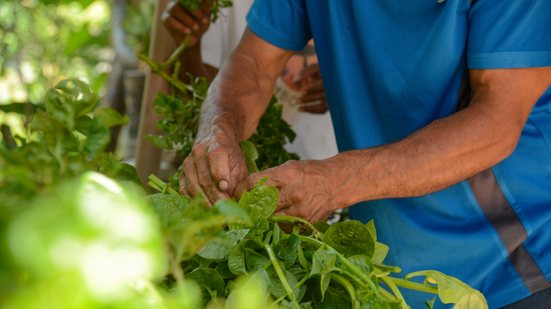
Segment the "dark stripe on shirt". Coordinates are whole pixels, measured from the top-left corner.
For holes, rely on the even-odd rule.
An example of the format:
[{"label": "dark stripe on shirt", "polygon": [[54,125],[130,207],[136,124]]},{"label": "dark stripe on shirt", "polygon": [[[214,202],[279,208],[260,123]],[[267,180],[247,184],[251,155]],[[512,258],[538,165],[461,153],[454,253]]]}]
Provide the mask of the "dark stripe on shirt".
[{"label": "dark stripe on shirt", "polygon": [[509,259],[528,289],[533,293],[551,287],[551,283],[546,278],[539,267],[523,245],[524,240],[527,238],[527,233],[525,228],[517,215],[504,195],[491,169],[489,169],[478,174],[468,179],[471,188],[481,208],[503,242],[509,254]]}]

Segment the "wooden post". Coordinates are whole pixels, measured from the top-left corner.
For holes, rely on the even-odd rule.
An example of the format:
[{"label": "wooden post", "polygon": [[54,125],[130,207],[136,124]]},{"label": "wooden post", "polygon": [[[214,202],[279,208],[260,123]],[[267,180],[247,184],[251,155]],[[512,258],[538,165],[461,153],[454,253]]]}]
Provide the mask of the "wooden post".
[{"label": "wooden post", "polygon": [[[162,151],[145,139],[148,134],[153,134],[157,131],[155,126],[158,118],[153,109],[153,99],[159,91],[169,94],[169,86],[163,79],[156,75],[151,73],[150,68],[144,68],[146,73],[146,79],[140,121],[140,127],[138,137],[138,141],[136,156],[136,167],[140,178],[145,184],[149,175],[158,173],[161,159]],[[175,49],[176,45],[168,32],[164,27],[161,20],[163,11],[169,0],[159,0],[157,4],[154,23],[153,23],[150,47],[149,52],[149,57],[157,62],[161,62],[167,59]]]}]

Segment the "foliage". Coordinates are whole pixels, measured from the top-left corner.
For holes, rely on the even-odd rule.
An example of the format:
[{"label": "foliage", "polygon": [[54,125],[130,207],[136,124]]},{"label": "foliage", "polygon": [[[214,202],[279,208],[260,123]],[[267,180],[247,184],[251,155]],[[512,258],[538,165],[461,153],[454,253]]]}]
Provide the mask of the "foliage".
[{"label": "foliage", "polygon": [[158,1],[154,0],[127,0],[128,6],[122,25],[124,32],[126,35],[127,44],[132,48],[135,54],[146,53],[150,44],[150,31],[153,26],[153,17],[155,12],[155,6]]},{"label": "foliage", "polygon": [[70,76],[77,76],[90,82],[92,87],[96,92],[100,90],[106,78],[109,58],[109,13],[107,0],[51,0],[29,1],[8,0],[0,2],[0,79],[1,87],[0,102],[39,102],[49,88],[53,87],[58,80]]},{"label": "foliage", "polygon": [[[127,119],[111,109],[99,109],[92,114],[98,103],[98,99],[88,85],[78,80],[64,80],[47,92],[43,105],[37,105],[30,109],[22,109],[26,114],[25,136],[13,135],[6,129],[0,148],[0,205],[5,206],[0,208],[0,220],[7,215],[5,211],[14,211],[43,189],[58,182],[62,179],[76,176],[88,171],[98,171],[115,178],[137,181],[137,176],[133,168],[126,164],[119,162],[112,154],[103,152],[110,140],[109,127],[124,123]],[[15,102],[12,106],[19,107]],[[18,111],[15,107],[12,111]]]},{"label": "foliage", "polygon": [[[191,152],[198,129],[200,111],[208,89],[209,83],[203,78],[196,78],[186,87],[187,91],[183,94],[177,91],[175,95],[158,94],[154,101],[155,112],[161,117],[156,126],[161,134],[147,136],[150,141],[159,148],[175,151],[178,158],[184,158]],[[292,142],[296,135],[287,122],[282,117],[282,106],[273,97],[265,113],[261,119],[255,133],[249,140],[259,153],[256,162],[260,170],[279,165],[291,159],[299,159],[296,154],[287,152],[284,147],[287,141]]]},{"label": "foliage", "polygon": [[154,145],[160,148],[175,151],[178,157],[185,157],[191,152],[198,129],[200,111],[202,103],[205,99],[208,87],[208,82],[203,78],[196,78],[188,85],[194,91],[187,95],[168,95],[161,93],[157,95],[154,101],[154,110],[161,117],[157,124],[157,128],[161,134],[159,135],[151,135],[147,137]]},{"label": "foliage", "polygon": [[[424,275],[439,282],[434,286],[430,280],[420,283],[396,277],[400,268],[382,264],[389,249],[387,245],[378,242],[374,222],[364,224],[358,221],[341,222],[331,225],[319,224],[320,229],[300,218],[285,216],[272,216],[277,207],[278,191],[273,187],[265,186],[265,178],[249,192],[245,192],[238,202],[227,200],[218,201],[211,209],[204,200],[179,196],[175,189],[153,176],[149,185],[164,194],[150,197],[160,215],[169,253],[170,269],[165,285],[169,290],[180,285],[184,278],[195,280],[202,292],[202,306],[224,307],[223,299],[230,300],[235,293],[234,287],[241,276],[249,276],[265,287],[268,295],[260,298],[276,307],[289,308],[409,308],[399,289],[400,287],[439,295],[445,303],[467,304],[473,308],[488,308],[482,295],[458,280],[433,271],[420,271],[410,276]],[[145,57],[141,57],[151,68],[173,86],[174,96],[160,94],[155,101],[156,112],[162,117],[157,126],[162,135],[149,137],[158,147],[177,151],[180,157],[187,156],[191,150],[197,132],[199,111],[207,93],[208,83],[203,79],[196,79],[187,85],[178,80],[178,64],[171,75],[164,70],[175,64],[176,55],[185,48],[185,43],[164,63],[158,64]],[[255,133],[248,141],[242,141],[240,145],[246,157],[247,166],[250,172],[258,171],[257,164],[263,169],[281,164],[297,155],[287,153],[283,147],[286,141],[294,139],[294,133],[286,122],[281,119],[281,106],[272,100]],[[182,1],[192,5],[200,5],[199,1]]]},{"label": "foliage", "polygon": [[[265,178],[249,192],[245,192],[238,202],[220,201],[211,208],[201,199],[195,200],[177,195],[174,190],[173,200],[167,195],[156,196],[154,203],[163,223],[163,230],[170,247],[172,271],[166,284],[169,289],[185,278],[195,280],[203,292],[203,305],[221,298],[230,297],[237,279],[245,274],[263,283],[275,305],[285,308],[408,308],[398,287],[422,291],[439,295],[442,301],[472,308],[488,308],[482,294],[456,279],[435,271],[422,271],[410,274],[404,279],[396,278],[394,274],[400,272],[400,268],[381,264],[386,253],[376,253],[376,248],[388,248],[377,241],[373,221],[366,224],[356,221],[340,222],[330,226],[323,232],[300,218],[285,216],[271,216],[277,205],[278,191],[273,187],[265,186]],[[153,186],[166,192],[165,184],[153,177]],[[426,276],[426,282],[422,284],[408,280],[417,276]],[[290,230],[281,229],[285,224]]]},{"label": "foliage", "polygon": [[46,305],[58,308],[95,308],[107,304],[118,307],[135,307],[149,297],[147,289],[140,290],[138,284],[160,278],[166,270],[162,238],[155,213],[146,204],[139,187],[129,183],[120,184],[96,172],[88,172],[77,178],[64,181],[42,193],[9,222],[6,234],[8,250],[11,254],[8,265],[2,263],[0,273],[10,273],[21,281],[2,282],[2,291],[7,294],[0,297],[7,307],[18,308],[34,308]]},{"label": "foliage", "polygon": [[[273,216],[279,198],[276,187],[265,186],[266,178],[237,201],[219,200],[211,208],[203,197],[193,198],[182,196],[155,176],[151,177],[150,186],[159,192],[146,197],[141,185],[125,181],[116,181],[92,170],[99,170],[105,174],[114,173],[117,162],[111,159],[104,161],[103,147],[108,137],[107,128],[121,117],[110,112],[91,114],[96,106],[96,97],[87,85],[77,80],[65,80],[48,92],[43,106],[37,107],[29,123],[30,139],[15,138],[16,143],[1,145],[2,179],[10,185],[1,187],[3,202],[14,196],[20,199],[15,212],[3,203],[0,208],[5,215],[0,230],[0,267],[1,307],[34,308],[44,306],[86,308],[108,307],[121,308],[153,307],[164,308],[241,308],[245,307],[298,308],[408,308],[397,287],[417,290],[439,295],[443,302],[479,308],[487,307],[482,295],[458,280],[435,271],[420,271],[400,279],[395,276],[399,268],[382,264],[389,247],[378,242],[373,221],[366,224],[355,221],[342,222],[319,229],[303,219],[286,216]],[[249,162],[254,163],[255,152],[251,143],[242,145]],[[412,282],[409,277],[425,276],[425,283]],[[135,175],[133,167],[125,173]]]}]

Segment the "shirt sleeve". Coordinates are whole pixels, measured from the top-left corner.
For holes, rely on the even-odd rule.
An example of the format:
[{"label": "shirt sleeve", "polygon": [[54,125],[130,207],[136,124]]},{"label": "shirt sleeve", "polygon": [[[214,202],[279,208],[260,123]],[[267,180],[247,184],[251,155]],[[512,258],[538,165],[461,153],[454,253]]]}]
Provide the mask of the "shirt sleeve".
[{"label": "shirt sleeve", "polygon": [[219,21],[218,23],[212,24],[202,37],[201,42],[201,52],[203,63],[207,64],[215,68],[220,68],[224,58],[225,51],[223,49],[222,42],[223,33],[224,29],[223,22]]},{"label": "shirt sleeve", "polygon": [[284,49],[297,51],[302,50],[311,38],[311,32],[304,0],[256,0],[253,5],[247,16],[248,27],[257,35],[269,43],[276,46]]},{"label": "shirt sleeve", "polygon": [[468,68],[473,69],[520,68],[551,66],[551,0],[478,0],[472,5],[469,18],[470,24],[467,57]]}]

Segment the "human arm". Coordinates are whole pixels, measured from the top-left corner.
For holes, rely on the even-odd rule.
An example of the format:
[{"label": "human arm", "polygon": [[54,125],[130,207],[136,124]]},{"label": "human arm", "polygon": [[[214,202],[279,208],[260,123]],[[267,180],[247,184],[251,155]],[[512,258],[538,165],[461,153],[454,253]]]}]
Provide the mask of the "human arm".
[{"label": "human arm", "polygon": [[300,77],[296,82],[300,87],[302,94],[299,98],[298,106],[300,111],[317,114],[322,114],[328,111],[328,107],[323,82],[318,64],[314,63],[305,67]]},{"label": "human arm", "polygon": [[274,46],[257,37],[254,33],[247,29],[239,45],[226,62],[209,89],[209,93],[203,105],[196,143],[190,155],[184,160],[182,174],[180,178],[180,191],[184,194],[198,195],[202,192],[212,201],[230,196],[239,182],[247,176],[246,166],[239,147],[239,142],[245,140],[253,134],[259,120],[266,108],[274,89],[275,81],[283,69],[292,52]]},{"label": "human arm", "polygon": [[279,167],[251,175],[239,186],[238,193],[251,186],[263,177],[269,177],[269,182],[280,189],[280,200],[279,211],[284,214],[295,215],[314,221],[321,219],[333,210],[346,207],[356,203],[375,199],[419,196],[443,189],[493,166],[510,155],[515,148],[527,118],[536,101],[551,84],[551,67],[544,68],[471,70],[470,75],[473,96],[467,108],[446,118],[437,120],[406,138],[398,142],[374,148],[344,152],[326,160],[316,161],[291,161]]},{"label": "human arm", "polygon": [[187,10],[176,0],[168,1],[162,16],[162,22],[172,38],[178,44],[182,44],[189,34],[189,40],[184,51],[180,55],[178,59],[180,64],[179,75],[179,79],[185,82],[189,82],[190,76],[197,77],[204,77],[211,82],[217,73],[217,69],[204,63],[201,52],[201,39],[210,26],[210,12],[212,5],[212,1],[206,1],[202,8],[195,10]]}]

